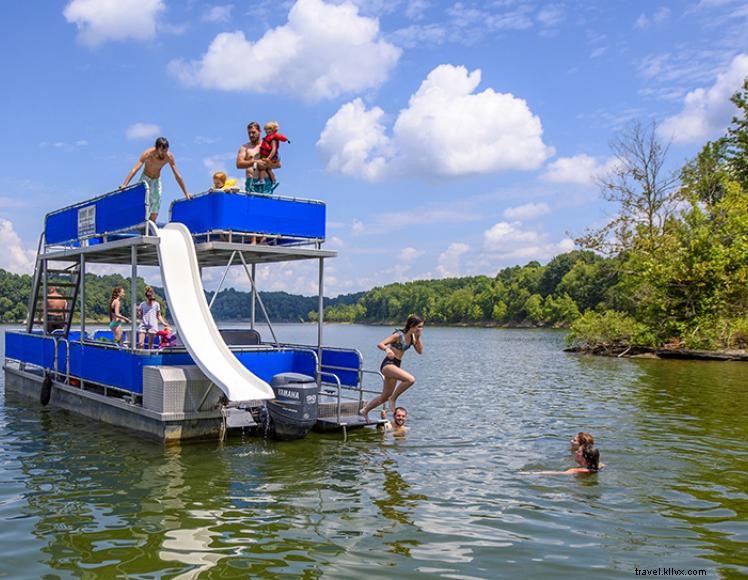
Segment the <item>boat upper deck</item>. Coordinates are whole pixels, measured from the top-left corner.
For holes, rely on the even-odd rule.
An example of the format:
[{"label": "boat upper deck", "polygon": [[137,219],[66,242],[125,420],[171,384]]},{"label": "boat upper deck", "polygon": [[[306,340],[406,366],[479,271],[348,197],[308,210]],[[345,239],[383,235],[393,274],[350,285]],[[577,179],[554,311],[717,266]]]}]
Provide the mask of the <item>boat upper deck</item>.
[{"label": "boat upper deck", "polygon": [[[169,221],[183,223],[192,234],[199,266],[223,266],[238,252],[248,263],[265,263],[334,257],[336,252],[320,248],[325,240],[325,204],[320,201],[296,198],[218,191],[209,191],[190,198],[174,201],[169,208]],[[46,214],[43,240],[39,249],[40,257],[49,260],[73,260],[83,256],[89,263],[158,265],[159,239],[148,217],[148,191],[146,183],[137,184]]]}]

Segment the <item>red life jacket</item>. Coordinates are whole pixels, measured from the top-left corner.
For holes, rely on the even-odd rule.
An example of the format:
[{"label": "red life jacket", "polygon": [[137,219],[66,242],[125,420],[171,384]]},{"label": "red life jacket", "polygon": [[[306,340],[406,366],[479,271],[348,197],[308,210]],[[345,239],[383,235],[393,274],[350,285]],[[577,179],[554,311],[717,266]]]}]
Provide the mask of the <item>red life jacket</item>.
[{"label": "red life jacket", "polygon": [[[290,143],[290,140],[282,134],[276,132],[263,137],[260,149],[260,158],[268,158],[272,150],[273,141],[279,142],[281,141]],[[274,161],[278,161],[279,157],[278,155],[279,143],[277,144],[275,154],[271,160]]]}]

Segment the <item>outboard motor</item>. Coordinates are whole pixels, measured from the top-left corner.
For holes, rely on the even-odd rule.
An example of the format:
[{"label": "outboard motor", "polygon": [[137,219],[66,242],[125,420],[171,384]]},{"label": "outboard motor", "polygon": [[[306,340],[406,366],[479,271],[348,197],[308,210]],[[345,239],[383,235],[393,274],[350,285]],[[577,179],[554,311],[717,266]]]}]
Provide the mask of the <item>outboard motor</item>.
[{"label": "outboard motor", "polygon": [[318,389],[315,379],[310,376],[297,373],[279,373],[272,378],[271,385],[276,399],[267,401],[270,423],[270,434],[277,439],[287,440],[303,438],[310,431],[317,421],[318,413],[317,397]]}]

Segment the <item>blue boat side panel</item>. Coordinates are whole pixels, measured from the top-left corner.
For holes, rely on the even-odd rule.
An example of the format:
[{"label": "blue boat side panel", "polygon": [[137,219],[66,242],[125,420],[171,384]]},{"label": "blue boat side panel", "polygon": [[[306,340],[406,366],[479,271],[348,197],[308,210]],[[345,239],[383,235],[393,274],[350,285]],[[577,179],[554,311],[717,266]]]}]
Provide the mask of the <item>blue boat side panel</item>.
[{"label": "blue boat side panel", "polygon": [[52,368],[54,364],[54,339],[37,334],[29,334],[21,332],[5,332],[5,357],[36,365],[45,368]]},{"label": "blue boat side panel", "polygon": [[[190,365],[194,363],[188,353],[166,353],[161,351],[145,354],[133,354],[129,351],[124,349],[99,347],[95,345],[76,343],[70,343],[70,374],[88,381],[117,388],[142,395],[142,371],[144,366],[161,365]],[[64,346],[60,344],[60,355],[63,356]],[[59,370],[63,371],[65,366],[61,365]]]},{"label": "blue boat side panel", "polygon": [[[343,386],[357,387],[359,383],[359,369],[362,367],[360,355],[357,351],[332,350],[322,348],[322,372],[336,374]],[[323,375],[322,380],[328,382],[335,382],[327,375]],[[340,370],[344,368],[354,370]]]},{"label": "blue boat side panel", "polygon": [[[147,204],[146,187],[144,183],[139,183],[133,186],[117,191],[47,214],[45,224],[45,239],[47,244],[57,244],[81,239],[110,232],[129,229],[141,224],[146,220]],[[79,216],[87,210],[92,221],[87,224],[85,231],[79,231]]]},{"label": "blue boat side panel", "polygon": [[326,206],[320,202],[306,201],[280,198],[264,195],[252,195],[237,193],[216,191],[187,200],[183,198],[172,203],[170,221],[183,223],[192,233],[203,233],[215,230],[230,230],[238,232],[256,233],[283,236],[319,239],[324,239]]},{"label": "blue boat side panel", "polygon": [[260,378],[269,383],[276,374],[280,373],[295,372],[315,377],[315,361],[312,352],[296,351],[248,351],[235,353],[240,362],[251,372]]}]

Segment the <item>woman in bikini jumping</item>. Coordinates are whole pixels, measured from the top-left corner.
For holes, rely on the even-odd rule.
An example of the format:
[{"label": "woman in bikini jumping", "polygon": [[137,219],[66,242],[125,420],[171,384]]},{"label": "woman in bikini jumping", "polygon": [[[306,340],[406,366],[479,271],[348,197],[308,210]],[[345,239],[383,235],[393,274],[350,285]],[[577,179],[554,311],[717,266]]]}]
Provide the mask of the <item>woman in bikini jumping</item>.
[{"label": "woman in bikini jumping", "polygon": [[390,409],[394,415],[398,397],[401,395],[415,383],[415,377],[409,373],[400,368],[404,352],[412,346],[418,354],[423,354],[423,346],[421,340],[421,336],[424,326],[424,322],[419,316],[409,316],[403,329],[398,329],[377,345],[379,349],[384,351],[386,355],[379,368],[384,377],[382,394],[372,400],[358,412],[368,421],[368,412],[388,400]]}]

